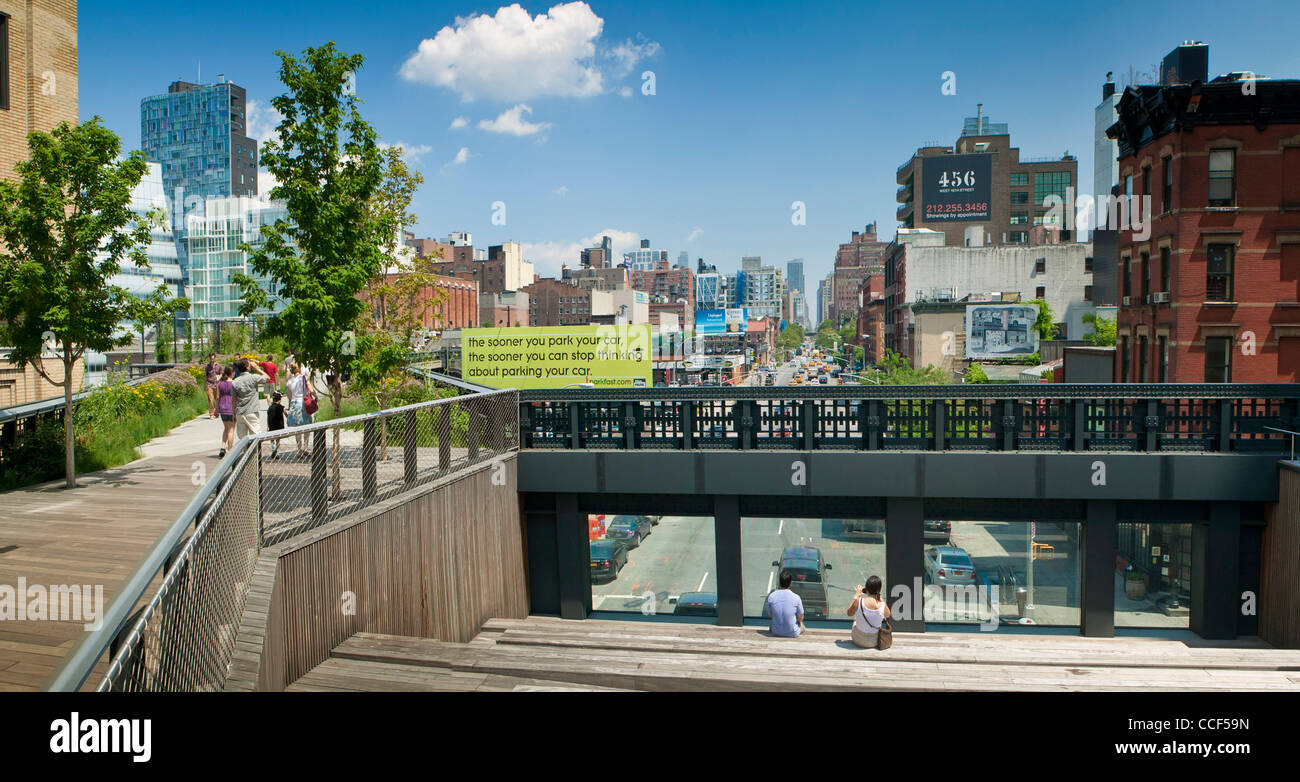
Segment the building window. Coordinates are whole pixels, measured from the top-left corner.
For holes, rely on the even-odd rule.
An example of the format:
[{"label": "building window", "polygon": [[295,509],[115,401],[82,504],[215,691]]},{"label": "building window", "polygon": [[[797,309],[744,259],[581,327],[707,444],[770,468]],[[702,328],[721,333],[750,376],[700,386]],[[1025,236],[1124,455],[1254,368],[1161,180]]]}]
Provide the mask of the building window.
[{"label": "building window", "polygon": [[1168,347],[1168,337],[1164,336],[1158,337],[1157,348],[1159,353],[1158,374],[1158,382],[1165,383],[1168,379],[1168,364],[1169,360]]},{"label": "building window", "polygon": [[1034,172],[1034,199],[1037,204],[1044,205],[1044,201],[1048,196],[1055,195],[1061,198],[1063,204],[1066,200],[1066,190],[1072,185],[1071,174],[1067,171]]},{"label": "building window", "polygon": [[1231,355],[1234,341],[1232,337],[1210,337],[1205,340],[1205,383],[1226,383],[1231,382]]},{"label": "building window", "polygon": [[1160,261],[1161,265],[1160,278],[1160,291],[1165,292],[1169,292],[1170,288],[1170,276],[1171,272],[1170,265],[1171,262],[1170,247],[1162,247],[1160,250]]},{"label": "building window", "polygon": [[1220,244],[1207,246],[1207,266],[1206,301],[1223,302],[1233,301],[1233,245]]},{"label": "building window", "polygon": [[1163,181],[1161,205],[1161,213],[1166,213],[1172,210],[1172,186],[1173,178],[1172,157],[1167,157],[1163,159]]},{"label": "building window", "polygon": [[1091,273],[1093,270],[1093,257],[1089,256],[1085,257],[1084,269],[1085,273]]},{"label": "building window", "polygon": [[1211,149],[1209,157],[1209,168],[1208,197],[1210,206],[1232,206],[1235,202],[1235,149]]},{"label": "building window", "polygon": [[1139,382],[1143,383],[1147,382],[1148,354],[1148,338],[1145,336],[1140,336],[1138,342],[1139,355],[1138,359],[1139,367]]},{"label": "building window", "polygon": [[1152,195],[1151,184],[1151,166],[1142,167],[1142,194],[1148,196]]},{"label": "building window", "polygon": [[1141,290],[1140,294],[1145,304],[1149,301],[1150,287],[1150,261],[1148,253],[1144,252],[1140,254]]},{"label": "building window", "polygon": [[1037,258],[1035,264],[1035,274],[1044,274],[1046,271],[1046,267],[1045,258]]},{"label": "building window", "polygon": [[10,68],[9,55],[9,16],[0,12],[0,110],[10,110],[10,79],[9,72]]},{"label": "building window", "polygon": [[1010,203],[1013,205],[1024,205],[1029,203],[1029,195],[1028,191],[1014,191],[1010,193]]},{"label": "building window", "polygon": [[1023,225],[1028,224],[1028,212],[1012,212],[1010,216],[1010,225]]},{"label": "building window", "polygon": [[1009,235],[1009,243],[1026,243],[1028,240],[1028,233],[1025,231],[1012,231]]},{"label": "building window", "polygon": [[1026,186],[1029,184],[1027,172],[1014,172],[1010,174],[1010,186]]},{"label": "building window", "polygon": [[1120,378],[1120,383],[1125,383],[1129,382],[1130,363],[1129,340],[1128,336],[1124,336],[1119,338],[1119,351],[1121,367]]},{"label": "building window", "polygon": [[1045,286],[1038,286],[1035,290],[1035,298],[1039,300],[1045,300]]},{"label": "building window", "polygon": [[1092,301],[1092,285],[1085,285],[1083,291],[1083,301]]},{"label": "building window", "polygon": [[1121,294],[1123,298],[1127,299],[1131,297],[1131,287],[1130,260],[1124,257],[1120,265],[1121,279]]}]

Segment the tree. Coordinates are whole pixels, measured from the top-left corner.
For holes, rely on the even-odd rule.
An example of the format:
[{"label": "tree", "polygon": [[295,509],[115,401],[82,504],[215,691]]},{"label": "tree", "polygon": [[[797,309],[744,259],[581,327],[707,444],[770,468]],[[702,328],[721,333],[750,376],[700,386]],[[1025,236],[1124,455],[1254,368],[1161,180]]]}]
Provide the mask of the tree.
[{"label": "tree", "polygon": [[968,369],[965,376],[965,383],[970,384],[984,384],[990,381],[984,369],[979,364],[971,364]]},{"label": "tree", "polygon": [[1038,306],[1039,314],[1032,328],[1038,333],[1040,340],[1050,340],[1055,338],[1057,331],[1054,312],[1048,303],[1041,299],[1036,299],[1026,303]]},{"label": "tree", "polygon": [[[170,293],[165,285],[161,284],[147,296],[142,298],[131,298],[127,307],[130,319],[134,322],[141,339],[142,361],[144,356],[145,333],[151,324],[159,324],[165,319],[169,321],[175,313],[188,310],[191,302],[186,298],[171,298]],[[158,345],[164,344],[161,328],[156,338]]]},{"label": "tree", "polygon": [[[358,355],[352,377],[354,385],[363,393],[373,397],[380,409],[388,407],[391,400],[407,383],[405,368],[412,362],[414,334],[424,325],[426,313],[446,298],[446,293],[437,287],[431,264],[441,257],[441,249],[435,258],[420,259],[399,255],[398,231],[417,222],[417,217],[408,211],[415,192],[423,181],[422,175],[409,169],[400,146],[383,149],[384,180],[372,199],[372,212],[378,220],[398,225],[385,249],[390,261],[372,281],[366,295],[370,308],[370,318],[362,320],[361,334],[364,351]],[[381,459],[387,459],[387,419],[381,419]]]},{"label": "tree", "polygon": [[[140,220],[130,208],[131,194],[148,167],[140,151],[121,157],[120,139],[96,117],[73,127],[64,122],[50,133],[35,131],[28,135],[29,159],[15,166],[19,181],[0,183],[0,342],[12,346],[10,358],[20,369],[30,364],[51,384],[63,387],[66,488],[75,488],[75,439],[73,407],[73,368],[88,350],[103,352],[130,342],[130,336],[117,336],[119,324],[129,316],[130,296],[126,290],[110,283],[125,257],[146,270],[149,266],[145,248],[150,240],[150,220]],[[53,352],[63,371],[59,380],[46,368],[47,351]]]},{"label": "tree", "polygon": [[1116,321],[1102,317],[1094,313],[1087,313],[1082,316],[1082,322],[1093,326],[1093,331],[1083,336],[1083,340],[1095,346],[1112,346],[1116,345],[1117,332]]},{"label": "tree", "polygon": [[[299,359],[324,374],[326,393],[336,417],[340,412],[344,393],[343,382],[369,348],[355,331],[368,306],[360,294],[385,266],[388,258],[384,251],[401,225],[374,206],[385,177],[384,158],[374,129],[361,116],[358,99],[349,86],[365,58],[337,51],[332,41],[320,47],[307,47],[300,59],[280,50],[280,78],[288,91],[270,101],[283,117],[277,128],[278,139],[266,143],[261,159],[277,182],[268,197],[286,203],[287,217],[261,229],[263,244],[258,248],[245,247],[252,271],[271,280],[286,305],[267,319],[267,333],[287,339],[298,351]],[[245,315],[270,309],[269,296],[250,275],[235,275],[245,300],[241,310]],[[339,431],[333,434],[333,497],[339,494]]]},{"label": "tree", "polygon": [[946,385],[951,383],[951,379],[948,373],[939,368],[929,365],[922,369],[914,369],[906,357],[891,350],[887,350],[879,368],[883,373],[880,378],[880,385]]},{"label": "tree", "polygon": [[781,348],[796,349],[801,345],[805,336],[805,332],[803,328],[800,324],[792,322],[788,322],[785,329],[783,329],[777,339],[777,346]]}]

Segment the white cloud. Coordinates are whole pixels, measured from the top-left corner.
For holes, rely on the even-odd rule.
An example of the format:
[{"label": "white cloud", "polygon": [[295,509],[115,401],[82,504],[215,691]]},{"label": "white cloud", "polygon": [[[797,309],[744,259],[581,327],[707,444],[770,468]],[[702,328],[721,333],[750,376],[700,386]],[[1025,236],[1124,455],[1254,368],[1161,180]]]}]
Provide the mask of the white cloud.
[{"label": "white cloud", "polygon": [[636,43],[629,39],[611,49],[606,56],[614,62],[614,78],[621,78],[632,72],[637,64],[658,54],[661,50],[661,46],[656,42],[646,39],[644,35],[638,34]]},{"label": "white cloud", "polygon": [[560,196],[563,196],[567,194],[567,186],[562,185],[554,189],[553,193]]},{"label": "white cloud", "polygon": [[432,38],[423,40],[399,70],[404,79],[452,89],[466,102],[481,98],[505,101],[525,101],[539,96],[584,97],[603,92],[603,76],[593,62],[603,22],[584,1],[559,4],[534,18],[518,4],[499,8],[494,16],[478,14],[456,19],[455,26],[445,26]]},{"label": "white cloud", "polygon": [[466,117],[458,116],[452,121],[449,129],[459,129],[467,127],[470,121]]},{"label": "white cloud", "polygon": [[387,149],[391,147],[400,147],[408,164],[416,164],[422,161],[423,156],[432,151],[431,145],[413,145],[398,141],[392,144],[382,142],[378,142],[378,146],[382,149]]},{"label": "white cloud", "polygon": [[576,268],[579,264],[582,250],[597,245],[603,236],[610,236],[614,252],[614,264],[622,261],[622,253],[638,247],[640,237],[639,233],[612,229],[606,229],[597,232],[592,236],[582,238],[575,242],[560,242],[522,243],[522,251],[525,259],[537,263],[537,273],[543,276],[559,277],[561,264]]},{"label": "white cloud", "polygon": [[526,104],[520,104],[504,111],[494,120],[481,120],[478,124],[479,128],[492,132],[520,136],[532,135],[550,128],[552,123],[532,123],[523,118],[524,113],[532,114],[532,108]]},{"label": "white cloud", "polygon": [[697,226],[690,232],[686,240],[688,243],[693,242],[704,234],[704,230],[700,227]]},{"label": "white cloud", "polygon": [[450,168],[464,165],[470,157],[470,152],[467,147],[461,147],[452,160],[445,164],[441,169],[445,171]]},{"label": "white cloud", "polygon": [[260,146],[273,139],[278,140],[277,128],[284,117],[273,105],[250,99],[247,103],[246,120],[246,130],[248,137],[257,140]]},{"label": "white cloud", "polygon": [[618,89],[618,94],[623,97],[631,97],[633,94],[633,89],[629,86],[624,86]]}]

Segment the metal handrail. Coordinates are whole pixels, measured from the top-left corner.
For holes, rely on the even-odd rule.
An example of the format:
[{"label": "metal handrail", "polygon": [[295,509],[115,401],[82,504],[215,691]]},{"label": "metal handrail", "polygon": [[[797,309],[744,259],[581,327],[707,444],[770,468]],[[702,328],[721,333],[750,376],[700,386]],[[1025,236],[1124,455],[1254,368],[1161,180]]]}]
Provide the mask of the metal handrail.
[{"label": "metal handrail", "polygon": [[736,388],[708,387],[573,389],[569,390],[529,389],[519,391],[521,401],[643,401],[700,400],[863,399],[1096,399],[1227,399],[1252,398],[1300,399],[1300,384],[1279,383],[1271,384],[1125,384],[1103,383],[1054,384],[981,384],[929,385],[793,387],[775,386]]},{"label": "metal handrail", "polygon": [[[139,634],[149,618],[153,603],[137,614],[135,608],[159,573],[170,573],[179,544],[191,525],[199,522],[210,500],[220,494],[261,442],[286,436],[285,429],[251,435],[238,441],[168,529],[162,534],[145,555],[141,563],[118,590],[104,614],[100,628],[83,634],[43,687],[47,691],[77,691],[84,685],[97,663],[123,640],[127,641]],[[462,395],[295,427],[291,433],[297,435],[318,430],[362,424],[369,420],[445,405],[462,399]],[[516,393],[515,389],[491,389],[474,395],[476,399]],[[443,382],[456,380],[427,371],[428,378]],[[110,673],[120,664],[120,660],[112,660]],[[198,535],[198,528],[188,545],[192,546]],[[130,633],[123,638],[123,633],[129,629]]]},{"label": "metal handrail", "polygon": [[191,524],[196,521],[210,498],[218,494],[260,435],[239,440],[219,464],[214,473],[182,511],[175,522],[158,538],[141,563],[118,590],[104,614],[100,629],[85,633],[61,663],[44,687],[48,691],[75,691],[81,688],[97,663],[126,627],[133,617],[135,607],[159,572],[168,568],[174,551]]}]

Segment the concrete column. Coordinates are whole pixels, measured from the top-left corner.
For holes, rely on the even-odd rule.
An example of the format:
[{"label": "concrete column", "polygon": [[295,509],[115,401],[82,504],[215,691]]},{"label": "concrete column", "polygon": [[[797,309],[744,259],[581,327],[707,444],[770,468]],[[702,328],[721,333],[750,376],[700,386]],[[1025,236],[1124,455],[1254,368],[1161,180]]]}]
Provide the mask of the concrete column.
[{"label": "concrete column", "polygon": [[1090,637],[1112,637],[1114,633],[1115,569],[1117,542],[1117,513],[1115,501],[1106,500],[1091,500],[1086,503],[1086,517],[1082,525],[1079,544],[1081,591],[1080,608],[1081,634]]},{"label": "concrete column", "polygon": [[1205,638],[1219,640],[1236,638],[1238,621],[1240,615],[1239,592],[1240,515],[1238,505],[1227,502],[1210,502],[1208,521],[1193,525],[1192,544],[1193,554],[1190,617],[1190,630]]},{"label": "concrete column", "polygon": [[[923,580],[924,569],[923,502],[921,498],[901,497],[886,498],[886,573],[882,575],[885,597],[893,610],[898,598],[892,596],[892,591],[897,584],[908,587],[907,599],[909,607],[918,609],[922,604],[922,595],[919,591]],[[891,620],[895,630],[902,632],[923,632],[925,628],[923,617],[913,609],[908,619],[895,618]]]},{"label": "concrete column", "polygon": [[743,621],[742,543],[738,497],[734,495],[717,495],[714,499],[715,550],[718,590],[718,624],[725,626],[741,626]]},{"label": "concrete column", "polygon": [[560,616],[566,619],[586,619],[591,610],[590,567],[590,553],[586,515],[579,512],[577,495],[570,493],[556,494],[556,534],[560,597]]}]

